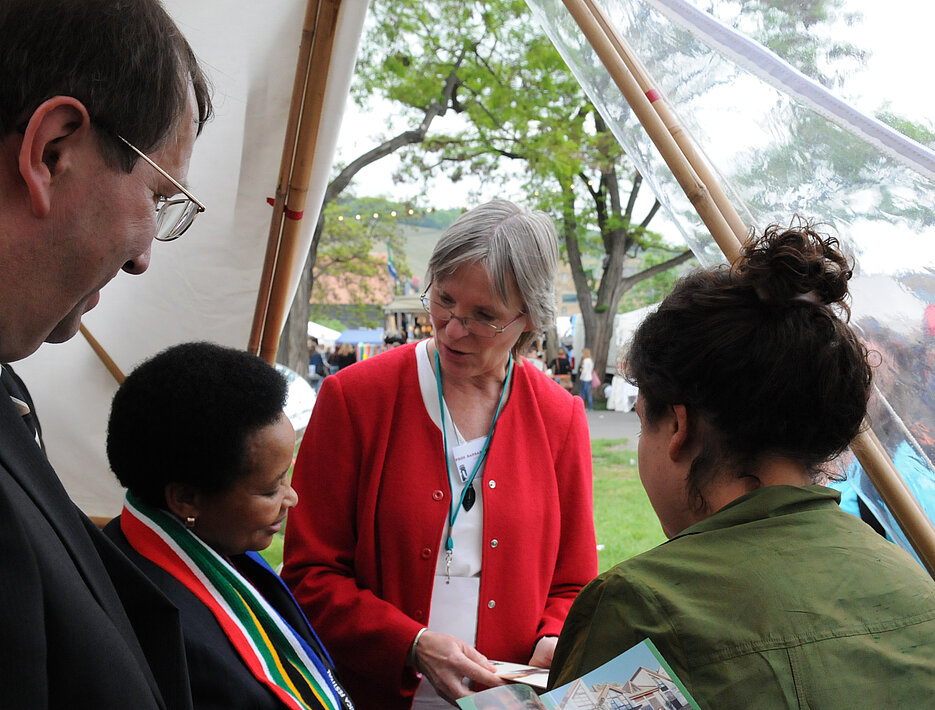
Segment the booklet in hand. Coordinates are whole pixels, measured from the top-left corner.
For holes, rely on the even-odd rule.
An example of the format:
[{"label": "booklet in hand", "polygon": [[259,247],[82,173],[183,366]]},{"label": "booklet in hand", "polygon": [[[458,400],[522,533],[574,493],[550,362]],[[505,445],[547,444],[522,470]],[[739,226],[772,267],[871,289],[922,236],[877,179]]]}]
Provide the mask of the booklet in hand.
[{"label": "booklet in hand", "polygon": [[544,691],[547,688],[549,669],[519,664],[500,661],[490,661],[497,669],[495,674],[507,681],[523,683]]},{"label": "booklet in hand", "polygon": [[[457,700],[459,707],[465,710],[556,710],[573,707],[592,708],[625,708],[663,710],[700,709],[651,641],[647,639],[598,668],[567,684],[539,696],[520,674],[514,683],[489,689]],[[508,670],[500,674],[507,679],[511,674]]]}]

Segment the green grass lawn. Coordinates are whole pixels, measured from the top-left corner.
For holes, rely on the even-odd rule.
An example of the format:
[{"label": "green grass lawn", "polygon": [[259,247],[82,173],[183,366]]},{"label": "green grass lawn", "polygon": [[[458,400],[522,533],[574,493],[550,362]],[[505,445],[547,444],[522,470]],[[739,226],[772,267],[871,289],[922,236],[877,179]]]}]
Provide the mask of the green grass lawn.
[{"label": "green grass lawn", "polygon": [[596,534],[599,552],[599,571],[603,572],[618,563],[662,543],[665,537],[639,479],[636,462],[637,456],[631,444],[625,440],[595,440],[591,442],[594,474],[594,510]]},{"label": "green grass lawn", "polygon": [[[591,443],[594,474],[594,510],[597,541],[599,548],[599,571],[603,572],[618,563],[657,545],[666,539],[638,478],[635,447],[625,440],[596,440]],[[281,532],[275,536],[269,548],[261,553],[277,571],[281,563],[283,538]]]}]

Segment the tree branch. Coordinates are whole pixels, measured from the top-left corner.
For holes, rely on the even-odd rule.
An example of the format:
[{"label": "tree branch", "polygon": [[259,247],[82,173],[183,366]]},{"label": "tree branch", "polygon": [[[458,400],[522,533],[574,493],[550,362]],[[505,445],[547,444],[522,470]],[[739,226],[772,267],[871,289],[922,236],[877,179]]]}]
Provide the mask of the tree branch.
[{"label": "tree branch", "polygon": [[443,101],[433,103],[426,111],[418,128],[405,131],[386,141],[360,156],[347,165],[328,185],[322,205],[327,205],[346,189],[356,174],[369,165],[397,151],[404,146],[421,143],[424,139],[434,119],[444,114],[452,104],[454,94],[460,82],[458,75],[466,50],[462,51],[446,79],[442,94]]},{"label": "tree branch", "polygon": [[[640,229],[645,229],[658,211],[661,205],[657,198],[654,202],[652,207],[645,218],[640,224]],[[637,177],[641,178],[637,172]]]},{"label": "tree branch", "polygon": [[626,277],[622,277],[620,281],[624,292],[632,288],[637,284],[656,275],[687,261],[693,257],[693,252],[690,250],[685,250],[677,256],[659,264],[657,264],[636,274]]}]

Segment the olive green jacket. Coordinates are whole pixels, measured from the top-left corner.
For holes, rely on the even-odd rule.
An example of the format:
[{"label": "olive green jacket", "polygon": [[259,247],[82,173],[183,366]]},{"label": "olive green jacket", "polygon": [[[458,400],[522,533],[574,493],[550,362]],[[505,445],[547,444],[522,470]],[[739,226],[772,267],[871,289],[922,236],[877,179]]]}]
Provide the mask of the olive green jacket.
[{"label": "olive green jacket", "polygon": [[751,492],[654,549],[618,565],[583,588],[566,620],[553,660],[550,687],[563,685],[598,667],[647,637],[652,640],[702,708],[810,709],[895,708],[928,707],[935,697],[935,583],[913,558],[837,507],[839,493],[820,486],[773,486]]}]

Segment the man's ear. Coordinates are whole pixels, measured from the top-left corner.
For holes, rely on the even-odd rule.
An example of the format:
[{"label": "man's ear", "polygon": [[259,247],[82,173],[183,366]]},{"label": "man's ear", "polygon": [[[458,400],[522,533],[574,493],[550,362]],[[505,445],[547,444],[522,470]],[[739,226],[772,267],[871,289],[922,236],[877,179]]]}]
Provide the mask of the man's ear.
[{"label": "man's ear", "polygon": [[200,496],[198,490],[193,486],[177,482],[172,482],[165,485],[164,493],[168,509],[172,513],[183,520],[189,517],[197,518],[200,511]]},{"label": "man's ear", "polygon": [[37,217],[44,217],[50,212],[54,180],[63,171],[67,169],[80,142],[93,137],[90,117],[84,105],[74,97],[56,96],[45,101],[34,111],[27,124],[19,155],[19,171],[26,184],[30,197],[33,214]]},{"label": "man's ear", "polygon": [[672,405],[673,416],[668,420],[666,424],[670,429],[670,441],[668,447],[668,456],[674,461],[678,461],[684,454],[688,453],[687,448],[689,441],[689,421],[686,407],[683,405]]}]

